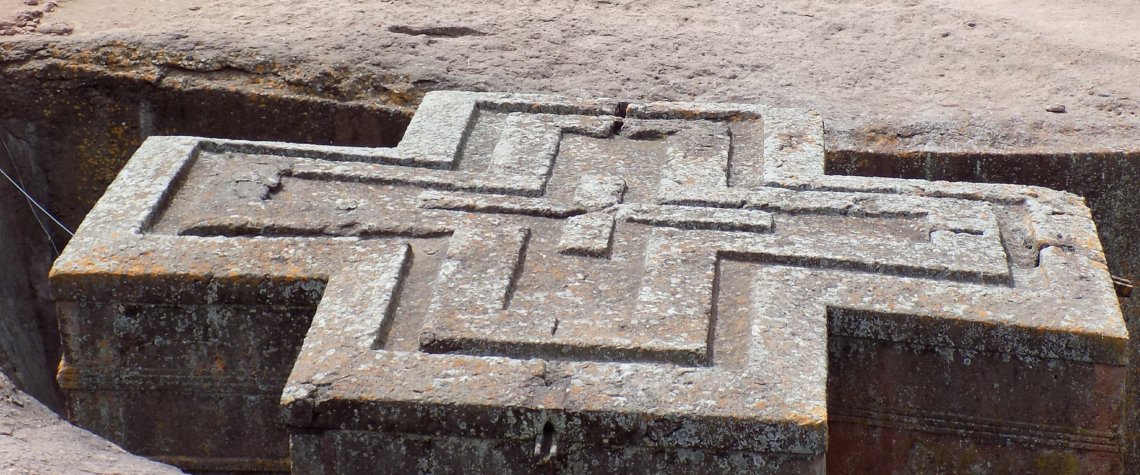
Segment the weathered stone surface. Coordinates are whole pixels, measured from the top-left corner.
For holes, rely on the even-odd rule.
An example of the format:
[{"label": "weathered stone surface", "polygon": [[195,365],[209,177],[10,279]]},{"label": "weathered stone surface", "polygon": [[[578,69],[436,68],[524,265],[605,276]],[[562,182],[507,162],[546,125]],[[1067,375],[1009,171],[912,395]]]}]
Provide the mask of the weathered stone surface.
[{"label": "weathered stone surface", "polygon": [[[823,175],[822,123],[815,114],[745,105],[656,103],[621,106],[615,102],[497,94],[440,93],[427,96],[398,148],[362,149],[183,138],[150,139],[89,216],[52,272],[61,306],[66,362],[59,375],[73,418],[132,449],[197,467],[251,468],[284,466],[284,429],[274,416],[278,393],[292,437],[293,468],[299,472],[469,468],[500,472],[632,470],[812,472],[910,470],[1001,452],[994,470],[1019,470],[1056,456],[1101,471],[1119,471],[1127,336],[1090,214],[1076,196],[1040,188]],[[177,439],[169,427],[193,417],[198,429]]]}]

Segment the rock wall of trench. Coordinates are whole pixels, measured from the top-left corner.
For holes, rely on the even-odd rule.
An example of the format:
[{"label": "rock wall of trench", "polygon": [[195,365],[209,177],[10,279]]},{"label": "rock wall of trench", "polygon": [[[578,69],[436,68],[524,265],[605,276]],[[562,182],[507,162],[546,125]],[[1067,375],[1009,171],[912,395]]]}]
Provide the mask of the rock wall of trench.
[{"label": "rock wall of trench", "polygon": [[[47,277],[51,264],[70,236],[63,226],[73,231],[143,140],[150,135],[185,135],[365,146],[391,146],[397,144],[409,119],[411,110],[376,103],[350,102],[254,87],[223,74],[200,81],[183,78],[157,82],[153,71],[124,73],[51,62],[0,61],[0,148],[0,167],[63,224],[62,228],[32,206],[16,187],[0,178],[0,384],[0,425],[0,470],[66,473],[79,465],[95,473],[153,473],[176,470],[133,457],[112,444],[67,423],[51,413],[63,410],[54,375],[60,352],[56,316]],[[51,455],[66,450],[66,458]]]}]

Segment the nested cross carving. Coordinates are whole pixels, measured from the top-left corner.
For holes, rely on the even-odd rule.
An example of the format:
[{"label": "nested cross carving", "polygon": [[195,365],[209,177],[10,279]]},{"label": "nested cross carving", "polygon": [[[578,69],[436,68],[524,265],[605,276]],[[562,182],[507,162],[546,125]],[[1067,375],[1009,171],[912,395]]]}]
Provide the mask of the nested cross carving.
[{"label": "nested cross carving", "polygon": [[[252,285],[265,299],[284,298],[328,281],[283,399],[297,426],[329,424],[344,399],[372,409],[367,423],[386,428],[388,403],[431,406],[458,414],[478,407],[495,414],[517,411],[479,430],[511,438],[529,438],[550,419],[574,441],[615,430],[592,413],[647,414],[684,427],[654,439],[661,446],[685,446],[688,433],[710,434],[701,443],[721,448],[814,456],[825,450],[828,335],[903,341],[1119,365],[1123,330],[1098,243],[1086,209],[1070,196],[1035,188],[832,176],[824,175],[822,123],[814,114],[742,105],[636,104],[511,95],[448,93],[427,96],[398,148],[375,150],[181,139],[148,142],[108,200],[139,203],[97,208],[94,223],[76,239],[86,252],[108,255],[94,270],[72,250],[56,266],[81,288],[86,275],[150,268],[157,275],[209,274],[182,287],[185,294]],[[197,257],[172,271],[155,264],[172,246]],[[1049,310],[1057,302],[1084,302],[1063,316]],[[111,246],[86,235],[111,236]],[[907,403],[924,411],[921,397]]]}]

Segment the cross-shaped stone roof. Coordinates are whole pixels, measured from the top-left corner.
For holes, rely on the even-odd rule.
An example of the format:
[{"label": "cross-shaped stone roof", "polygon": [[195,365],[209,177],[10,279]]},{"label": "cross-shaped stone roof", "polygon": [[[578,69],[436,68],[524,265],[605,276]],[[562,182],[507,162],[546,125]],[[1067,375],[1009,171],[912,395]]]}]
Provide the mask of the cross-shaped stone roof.
[{"label": "cross-shaped stone roof", "polygon": [[[741,465],[822,471],[830,424],[906,427],[1095,452],[1117,452],[1127,335],[1090,214],[1079,197],[1042,188],[826,175],[821,118],[812,113],[747,105],[582,101],[544,96],[449,92],[428,94],[396,149],[369,149],[187,138],[152,138],[142,147],[84,223],[52,272],[62,301],[67,363],[59,380],[74,395],[125,385],[210,385],[211,380],[249,388],[251,381],[269,381],[253,391],[266,400],[281,384],[288,425],[302,432],[294,440],[294,468],[300,449],[321,452],[339,430],[535,443],[535,464],[591,454],[589,447],[621,444],[655,450],[724,450],[763,455]],[[204,335],[152,317],[131,319],[90,302],[193,307],[198,322],[216,306],[287,307],[273,315],[293,321],[264,336]],[[307,317],[302,310],[319,302],[290,373]],[[163,351],[154,334],[173,341],[190,355]],[[912,350],[888,358],[867,342]],[[211,326],[258,333],[261,323]],[[1042,387],[1060,364],[1068,381]],[[122,425],[82,409],[94,426]],[[890,361],[910,362],[894,373],[877,374]]]}]

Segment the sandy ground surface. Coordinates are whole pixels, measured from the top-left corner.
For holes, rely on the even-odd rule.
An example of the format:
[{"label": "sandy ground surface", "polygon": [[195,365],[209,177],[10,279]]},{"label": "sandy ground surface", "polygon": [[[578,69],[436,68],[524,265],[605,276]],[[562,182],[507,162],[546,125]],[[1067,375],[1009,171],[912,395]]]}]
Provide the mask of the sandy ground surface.
[{"label": "sandy ground surface", "polygon": [[[73,28],[64,36],[34,33],[0,37],[0,42],[48,42],[80,49],[111,41],[191,55],[216,69],[255,70],[264,63],[321,81],[356,99],[370,100],[374,91],[453,89],[542,92],[637,99],[740,101],[809,108],[821,112],[828,121],[829,138],[843,146],[918,150],[1007,149],[1123,150],[1140,148],[1137,111],[1140,107],[1140,11],[1133,0],[822,0],[753,1],[543,0],[438,2],[354,0],[259,0],[238,2],[199,0],[58,0],[59,6],[39,21]],[[0,15],[30,8],[23,0],[0,0]]]}]

